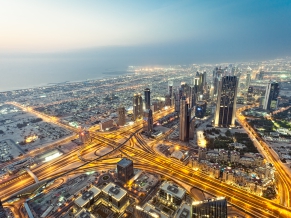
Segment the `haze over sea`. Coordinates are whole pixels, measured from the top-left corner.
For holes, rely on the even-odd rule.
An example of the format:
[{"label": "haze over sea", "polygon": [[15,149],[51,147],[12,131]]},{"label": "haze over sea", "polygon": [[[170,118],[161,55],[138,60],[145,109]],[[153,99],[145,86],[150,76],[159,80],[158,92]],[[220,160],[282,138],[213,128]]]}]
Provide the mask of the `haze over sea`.
[{"label": "haze over sea", "polygon": [[123,74],[128,74],[127,70],[127,66],[123,66],[112,63],[113,64],[100,63],[94,58],[60,58],[43,57],[39,58],[11,58],[1,59],[0,68],[0,73],[1,77],[0,82],[0,92],[28,88],[43,86],[59,83],[77,81],[83,81],[89,79],[99,79],[119,76]]}]

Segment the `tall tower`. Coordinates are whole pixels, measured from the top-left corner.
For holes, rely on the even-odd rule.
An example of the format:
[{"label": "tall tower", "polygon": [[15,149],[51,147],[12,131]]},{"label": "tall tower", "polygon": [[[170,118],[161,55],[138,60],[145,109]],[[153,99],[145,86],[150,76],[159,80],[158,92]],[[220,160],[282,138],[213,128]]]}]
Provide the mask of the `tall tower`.
[{"label": "tall tower", "polygon": [[230,126],[234,126],[235,122],[236,101],[238,81],[236,76],[224,76],[219,82],[218,90],[218,94],[216,108],[214,123],[215,126],[222,126],[226,127]]},{"label": "tall tower", "polygon": [[168,94],[170,98],[170,102],[171,100],[170,105],[171,106],[173,106],[174,99],[173,86],[173,81],[169,81],[168,84]]},{"label": "tall tower", "polygon": [[251,80],[251,69],[249,66],[247,69],[246,81],[246,85],[245,89],[247,90],[249,88]]},{"label": "tall tower", "polygon": [[120,126],[124,126],[126,122],[126,111],[124,107],[119,107],[118,110],[118,125]]},{"label": "tall tower", "polygon": [[264,104],[263,105],[263,109],[268,110],[276,110],[277,108],[279,92],[279,84],[278,82],[274,82],[270,81],[267,86],[266,88]]},{"label": "tall tower", "polygon": [[142,99],[140,92],[139,94],[134,94],[133,101],[133,120],[137,120],[137,119],[142,117],[143,114]]},{"label": "tall tower", "polygon": [[144,90],[145,102],[145,107],[146,109],[150,109],[150,90],[151,89],[147,88]]},{"label": "tall tower", "polygon": [[180,112],[179,135],[179,140],[184,141],[188,141],[189,137],[189,123],[188,108],[188,104],[186,100],[185,96],[183,96],[180,103]]},{"label": "tall tower", "polygon": [[147,109],[144,111],[143,124],[143,129],[146,133],[149,137],[153,131],[153,118],[152,111],[151,109]]}]

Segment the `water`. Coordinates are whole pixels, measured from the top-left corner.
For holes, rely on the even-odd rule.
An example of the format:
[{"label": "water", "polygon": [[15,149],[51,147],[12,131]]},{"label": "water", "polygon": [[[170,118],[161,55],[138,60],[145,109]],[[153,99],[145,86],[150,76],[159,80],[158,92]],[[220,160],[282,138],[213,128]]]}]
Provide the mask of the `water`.
[{"label": "water", "polygon": [[86,57],[85,58],[79,57],[60,58],[46,57],[39,57],[41,58],[34,57],[24,58],[26,57],[18,58],[11,57],[7,58],[0,58],[0,92],[28,88],[43,86],[53,83],[60,83],[68,81],[81,81],[89,79],[100,79],[122,75],[127,73],[126,71],[127,67],[120,64],[112,63],[94,58]]}]

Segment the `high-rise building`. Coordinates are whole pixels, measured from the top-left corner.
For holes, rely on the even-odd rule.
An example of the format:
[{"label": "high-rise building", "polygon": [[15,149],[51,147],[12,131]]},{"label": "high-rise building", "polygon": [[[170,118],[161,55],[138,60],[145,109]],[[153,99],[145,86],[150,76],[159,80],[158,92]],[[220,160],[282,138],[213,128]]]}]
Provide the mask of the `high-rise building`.
[{"label": "high-rise building", "polygon": [[199,118],[203,118],[205,116],[206,112],[207,105],[206,101],[198,101],[195,108],[195,116]]},{"label": "high-rise building", "polygon": [[144,90],[145,102],[145,109],[150,109],[150,104],[151,106],[150,101],[150,90],[151,89],[147,88]]},{"label": "high-rise building", "polygon": [[143,104],[141,94],[134,94],[133,101],[133,120],[136,120],[142,117],[143,115]]},{"label": "high-rise building", "polygon": [[79,138],[82,143],[85,144],[91,141],[90,134],[90,132],[84,129],[81,129],[79,132]]},{"label": "high-rise building", "polygon": [[195,129],[195,119],[190,119],[189,124],[189,140],[193,140],[194,139]]},{"label": "high-rise building", "polygon": [[188,102],[186,100],[185,96],[183,96],[180,103],[180,111],[179,134],[179,140],[184,141],[188,141],[189,137],[189,124],[188,107]]},{"label": "high-rise building", "polygon": [[119,180],[125,183],[133,177],[134,173],[133,164],[132,160],[125,158],[124,158],[118,162],[117,165],[117,174],[118,180]]},{"label": "high-rise building", "polygon": [[153,131],[153,118],[152,111],[151,109],[147,109],[144,111],[143,124],[143,129],[145,133],[149,136],[150,136]]},{"label": "high-rise building", "polygon": [[248,67],[246,78],[246,85],[245,89],[248,89],[250,85],[251,79],[251,68]]},{"label": "high-rise building", "polygon": [[214,123],[215,126],[224,126],[222,127],[234,126],[235,124],[236,101],[237,93],[237,91],[238,81],[236,77],[237,76],[224,76],[219,82],[218,94],[216,108]]},{"label": "high-rise building", "polygon": [[126,122],[126,111],[124,107],[119,107],[118,110],[118,125],[120,126],[124,126]]},{"label": "high-rise building", "polygon": [[263,107],[263,109],[268,110],[276,110],[277,108],[278,103],[279,89],[279,84],[278,82],[274,82],[270,81],[267,86],[266,89],[264,102]]},{"label": "high-rise building", "polygon": [[175,112],[179,112],[180,110],[180,98],[178,93],[175,93],[174,97],[175,101]]},{"label": "high-rise building", "polygon": [[227,218],[227,202],[225,198],[218,198],[214,199],[210,199],[203,201],[192,202],[192,218],[199,218],[203,217],[214,218]]}]

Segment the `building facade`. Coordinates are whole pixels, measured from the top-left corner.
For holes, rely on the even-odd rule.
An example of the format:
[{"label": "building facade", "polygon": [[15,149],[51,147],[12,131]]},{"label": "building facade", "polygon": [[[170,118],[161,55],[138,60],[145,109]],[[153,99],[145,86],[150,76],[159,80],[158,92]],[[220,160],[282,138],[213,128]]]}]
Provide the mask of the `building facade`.
[{"label": "building facade", "polygon": [[134,174],[133,163],[132,161],[126,158],[124,158],[118,162],[117,165],[117,176],[118,180],[119,180],[125,183],[132,178]]},{"label": "building facade", "polygon": [[266,89],[264,101],[263,105],[263,109],[268,110],[276,110],[277,108],[278,103],[279,89],[279,83],[270,81],[267,86]]},{"label": "building facade", "polygon": [[236,77],[237,76],[224,76],[219,82],[219,87],[217,100],[215,117],[214,121],[214,125],[216,126],[220,126],[224,127],[233,126],[235,125],[235,121],[236,103],[237,91],[238,81]]}]

